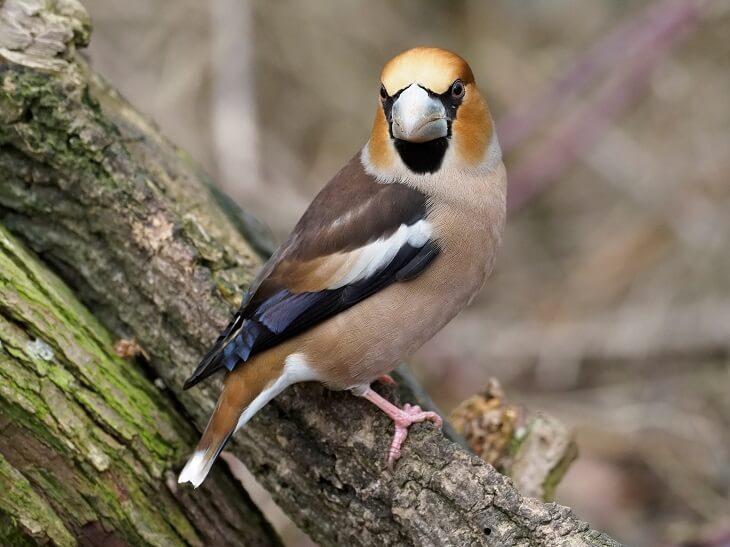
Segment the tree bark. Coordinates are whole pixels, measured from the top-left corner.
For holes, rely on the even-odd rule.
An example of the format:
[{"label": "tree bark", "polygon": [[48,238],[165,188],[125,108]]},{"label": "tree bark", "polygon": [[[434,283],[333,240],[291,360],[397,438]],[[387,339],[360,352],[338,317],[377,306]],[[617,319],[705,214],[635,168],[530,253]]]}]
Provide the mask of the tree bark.
[{"label": "tree bark", "polygon": [[[0,51],[9,62],[1,69],[0,132],[0,221],[17,234],[70,284],[99,320],[119,337],[135,337],[150,356],[150,366],[199,428],[204,427],[220,388],[216,380],[186,393],[181,391],[182,383],[208,345],[225,324],[262,261],[253,244],[257,237],[247,216],[232,219],[214,200],[204,176],[192,165],[187,156],[164,139],[157,129],[105,84],[74,50],[89,38],[83,12],[76,2],[55,0],[30,17],[33,25],[44,25],[45,10],[56,11],[53,23],[66,29],[62,48],[53,48],[40,62],[32,46],[36,31]],[[394,472],[386,470],[384,456],[392,431],[390,421],[366,402],[345,393],[330,392],[318,385],[302,385],[288,390],[259,413],[230,443],[228,450],[244,462],[287,514],[314,540],[329,545],[618,545],[610,538],[592,530],[565,508],[521,496],[511,481],[428,425],[414,427]],[[28,0],[6,0],[1,9],[28,4]],[[387,397],[400,398],[393,389],[385,389]]]},{"label": "tree bark", "polygon": [[112,338],[57,278],[42,268],[4,228],[0,227],[0,448],[0,540],[11,546],[27,540],[64,546],[89,543],[177,545],[220,544],[237,537],[247,544],[274,545],[279,543],[267,523],[233,478],[219,469],[199,496],[175,489],[175,474],[170,469],[195,440],[196,434],[171,401],[133,365],[114,355]]}]

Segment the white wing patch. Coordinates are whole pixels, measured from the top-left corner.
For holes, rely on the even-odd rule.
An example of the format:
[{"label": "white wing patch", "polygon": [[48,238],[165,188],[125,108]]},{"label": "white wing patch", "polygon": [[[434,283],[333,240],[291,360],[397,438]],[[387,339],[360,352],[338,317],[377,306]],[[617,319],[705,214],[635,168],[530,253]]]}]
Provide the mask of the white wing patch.
[{"label": "white wing patch", "polygon": [[336,281],[329,285],[327,289],[336,289],[369,277],[390,263],[402,247],[407,244],[418,249],[425,245],[432,236],[432,226],[425,220],[421,220],[411,225],[402,224],[393,234],[386,238],[381,238],[358,249],[350,252],[347,260],[335,277]]}]

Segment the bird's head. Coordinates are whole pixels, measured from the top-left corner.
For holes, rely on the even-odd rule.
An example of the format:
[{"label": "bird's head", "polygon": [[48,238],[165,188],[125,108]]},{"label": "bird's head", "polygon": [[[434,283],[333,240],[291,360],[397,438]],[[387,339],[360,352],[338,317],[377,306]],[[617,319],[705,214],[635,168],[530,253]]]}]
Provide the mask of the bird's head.
[{"label": "bird's head", "polygon": [[488,160],[494,146],[498,147],[493,136],[493,123],[486,103],[476,85],[472,71],[466,61],[454,53],[439,48],[419,47],[404,52],[390,60],[382,70],[378,105],[370,140],[366,148],[367,165],[382,177],[388,178],[403,175],[425,175],[447,169],[476,167]]}]

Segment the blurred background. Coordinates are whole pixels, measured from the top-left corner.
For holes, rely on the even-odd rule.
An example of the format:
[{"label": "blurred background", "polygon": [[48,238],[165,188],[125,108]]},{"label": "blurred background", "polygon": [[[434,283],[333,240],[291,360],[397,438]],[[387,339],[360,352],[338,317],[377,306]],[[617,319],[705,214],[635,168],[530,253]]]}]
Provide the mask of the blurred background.
[{"label": "blurred background", "polygon": [[496,274],[475,303],[412,359],[413,369],[446,413],[493,377],[499,378],[512,401],[553,414],[575,429],[581,454],[559,487],[557,498],[593,525],[632,545],[720,545],[730,541],[730,62],[730,0],[624,0],[422,1],[316,1],[175,0],[84,1],[96,26],[89,54],[92,64],[207,170],[227,193],[269,225],[280,242],[317,191],[366,141],[377,102],[380,65],[399,51],[417,45],[436,45],[457,51],[470,62],[497,122],[510,178],[510,219]]}]

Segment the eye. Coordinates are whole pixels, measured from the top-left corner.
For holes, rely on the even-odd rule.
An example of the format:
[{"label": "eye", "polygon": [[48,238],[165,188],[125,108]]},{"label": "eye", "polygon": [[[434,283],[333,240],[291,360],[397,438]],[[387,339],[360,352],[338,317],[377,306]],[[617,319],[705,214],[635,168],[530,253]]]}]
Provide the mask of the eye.
[{"label": "eye", "polygon": [[465,91],[465,87],[461,80],[456,80],[451,87],[450,93],[452,98],[456,99],[460,99],[464,97]]},{"label": "eye", "polygon": [[388,97],[388,95],[384,85],[381,84],[380,91],[380,97],[382,100],[386,100]]}]

